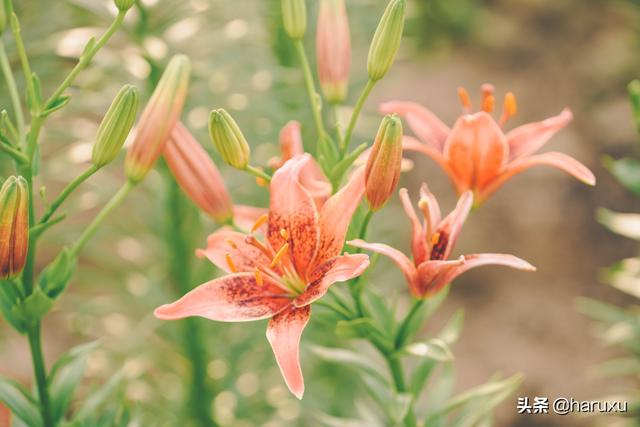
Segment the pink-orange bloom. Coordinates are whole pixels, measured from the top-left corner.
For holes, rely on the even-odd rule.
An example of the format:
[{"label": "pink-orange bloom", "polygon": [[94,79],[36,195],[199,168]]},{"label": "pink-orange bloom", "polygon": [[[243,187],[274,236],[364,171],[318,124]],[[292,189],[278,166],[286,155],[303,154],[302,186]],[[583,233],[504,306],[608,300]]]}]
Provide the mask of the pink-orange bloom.
[{"label": "pink-orange bloom", "polygon": [[467,190],[474,190],[476,203],[481,203],[509,179],[515,175],[537,165],[547,165],[563,170],[586,184],[595,185],[595,178],[592,172],[582,164],[568,155],[557,152],[548,152],[534,155],[555,133],[567,125],[573,118],[570,109],[565,109],[558,115],[539,122],[519,126],[505,134],[502,129],[507,120],[517,112],[515,96],[509,92],[505,97],[504,110],[498,122],[491,115],[495,102],[493,86],[486,84],[482,87],[482,112],[472,113],[468,93],[463,89],[459,89],[459,94],[466,112],[455,123],[453,129],[448,127],[430,111],[420,105],[410,102],[393,101],[380,105],[380,111],[384,114],[396,113],[403,116],[418,139],[406,135],[403,144],[404,149],[421,152],[436,161],[449,175],[460,195]]},{"label": "pink-orange bloom", "polygon": [[318,208],[313,197],[300,181],[300,174],[313,158],[306,154],[292,158],[274,174],[270,186],[271,196],[269,213],[254,225],[253,230],[264,230],[265,242],[258,240],[254,234],[247,235],[228,229],[222,229],[209,236],[207,248],[198,252],[229,274],[201,285],[174,303],[159,307],[154,314],[161,319],[178,319],[190,316],[201,316],[213,320],[231,322],[270,318],[267,329],[267,337],[286,383],[293,394],[301,398],[305,389],[299,359],[299,346],[301,335],[310,317],[310,304],[323,296],[332,284],[359,276],[369,265],[368,255],[340,255],[351,218],[364,194],[364,182],[362,170],[354,174],[349,183]]},{"label": "pink-orange bloom", "polygon": [[471,191],[465,191],[460,198],[455,209],[442,220],[439,204],[433,195],[423,183],[419,205],[424,218],[423,224],[418,218],[405,188],[400,190],[400,196],[404,209],[412,224],[413,230],[412,247],[413,261],[397,249],[384,244],[370,243],[360,240],[348,241],[349,245],[383,254],[395,262],[403,272],[413,295],[418,298],[424,298],[434,295],[458,276],[470,269],[484,265],[503,265],[522,270],[534,271],[534,267],[525,261],[512,255],[502,254],[477,254],[462,256],[455,260],[448,260],[464,223],[473,203],[473,195]]},{"label": "pink-orange bloom", "polygon": [[323,92],[327,100],[331,103],[339,103],[345,100],[347,89],[351,58],[351,50],[349,24],[344,0],[320,0],[317,26],[316,47],[318,74]]}]

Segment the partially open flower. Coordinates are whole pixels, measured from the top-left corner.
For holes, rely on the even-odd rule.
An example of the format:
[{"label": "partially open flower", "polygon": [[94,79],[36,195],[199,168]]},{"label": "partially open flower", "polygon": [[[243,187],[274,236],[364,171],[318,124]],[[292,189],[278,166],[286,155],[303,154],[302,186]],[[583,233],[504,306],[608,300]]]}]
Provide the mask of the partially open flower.
[{"label": "partially open flower", "polygon": [[404,26],[405,0],[391,0],[388,5],[379,23],[371,43],[368,56],[367,68],[370,79],[376,81],[382,78],[392,66],[399,48]]},{"label": "partially open flower", "polygon": [[242,132],[237,124],[230,114],[225,109],[218,109],[211,112],[209,124],[209,132],[211,140],[224,161],[231,166],[238,169],[243,169],[248,165],[250,154],[250,148]]},{"label": "partially open flower", "polygon": [[342,103],[346,97],[351,58],[351,50],[349,24],[344,0],[320,0],[319,7],[316,41],[317,64],[319,78],[324,95],[330,103]]},{"label": "partially open flower", "polygon": [[4,183],[0,189],[0,279],[11,278],[21,273],[25,264],[28,250],[29,230],[28,189],[26,180],[21,177],[10,176]]},{"label": "partially open flower", "polygon": [[197,206],[219,223],[227,223],[233,218],[233,205],[222,178],[217,168],[207,153],[182,123],[178,123],[173,129],[170,139],[165,146],[163,156],[181,188]]},{"label": "partially open flower", "polygon": [[379,210],[389,199],[395,190],[399,181],[401,171],[402,157],[402,126],[400,118],[395,115],[387,115],[383,119],[367,162],[365,174],[366,197],[372,210]]},{"label": "partially open flower", "polygon": [[152,168],[162,152],[165,144],[182,111],[187,94],[191,67],[188,58],[183,55],[176,55],[171,60],[158,84],[141,117],[138,124],[134,141],[127,154],[125,165],[125,171],[129,180],[133,182],[140,182]]}]

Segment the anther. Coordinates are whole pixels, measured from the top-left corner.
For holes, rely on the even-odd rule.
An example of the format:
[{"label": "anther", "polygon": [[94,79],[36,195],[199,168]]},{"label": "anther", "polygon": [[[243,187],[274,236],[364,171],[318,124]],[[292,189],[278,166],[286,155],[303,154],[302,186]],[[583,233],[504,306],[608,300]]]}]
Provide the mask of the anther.
[{"label": "anther", "polygon": [[263,224],[265,224],[268,219],[268,214],[263,214],[258,218],[254,224],[251,229],[252,232],[254,232],[260,228]]},{"label": "anther", "polygon": [[500,126],[503,126],[509,118],[515,116],[517,113],[517,103],[515,95],[511,91],[505,94],[504,102],[503,111],[502,115],[500,119]]},{"label": "anther", "polygon": [[490,113],[494,110],[495,104],[495,97],[492,95],[488,95],[490,96],[486,96],[483,100],[482,110],[488,113]]},{"label": "anther", "polygon": [[288,251],[289,245],[288,243],[285,243],[277,252],[272,261],[270,265],[271,268],[275,267],[280,261],[287,251]]},{"label": "anther", "polygon": [[235,242],[234,242],[230,239],[226,239],[227,244],[232,248],[236,250],[238,249],[238,247]]},{"label": "anther", "polygon": [[280,236],[284,239],[288,241],[290,237],[290,236],[289,232],[285,229],[280,229]]},{"label": "anther", "polygon": [[461,87],[459,88],[458,89],[458,95],[462,104],[463,108],[463,110],[467,113],[471,113],[472,109],[472,106],[469,95],[466,89],[465,89]]},{"label": "anther", "polygon": [[256,269],[254,275],[255,273],[255,277],[256,283],[260,286],[264,285],[263,284],[263,280],[262,273],[261,274],[260,270]]},{"label": "anther", "polygon": [[257,240],[254,236],[250,235],[245,237],[245,241],[246,243],[255,247],[260,250],[263,254],[269,258],[271,258],[272,252],[263,244]]},{"label": "anther", "polygon": [[234,273],[238,272],[238,270],[235,265],[229,253],[228,252],[225,256],[227,264],[228,264],[230,270]]}]

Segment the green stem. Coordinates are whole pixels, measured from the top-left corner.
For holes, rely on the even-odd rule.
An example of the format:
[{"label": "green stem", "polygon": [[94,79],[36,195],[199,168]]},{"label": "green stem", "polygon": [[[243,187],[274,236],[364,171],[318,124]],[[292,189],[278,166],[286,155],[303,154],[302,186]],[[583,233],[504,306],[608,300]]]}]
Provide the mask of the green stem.
[{"label": "green stem", "polygon": [[58,99],[68,87],[72,84],[79,73],[88,66],[95,55],[108,41],[111,37],[118,29],[122,24],[125,18],[126,12],[120,11],[104,34],[98,40],[92,48],[82,54],[77,64],[67,76],[54,93],[50,96],[45,105],[49,105]]},{"label": "green stem", "polygon": [[340,148],[341,146],[342,148],[343,140],[342,130],[341,128],[339,106],[338,104],[334,104],[332,107],[334,116],[334,120],[336,132],[337,140]]},{"label": "green stem", "polygon": [[347,152],[351,138],[354,128],[365,102],[372,90],[376,83],[376,81],[369,79],[367,83],[355,105],[342,143],[341,150],[341,154],[343,155]]},{"label": "green stem", "polygon": [[411,322],[414,316],[417,315],[424,304],[425,300],[423,299],[414,299],[413,303],[409,313],[403,321],[399,328],[396,336],[395,345],[396,349],[401,348],[406,343],[406,339],[407,329]]},{"label": "green stem", "polygon": [[127,181],[120,189],[103,208],[94,219],[90,225],[84,230],[80,237],[72,247],[70,253],[71,256],[77,256],[79,252],[90,238],[91,238],[97,229],[105,219],[113,210],[119,206],[129,193],[136,185],[130,181]]},{"label": "green stem", "polygon": [[[25,122],[17,86],[15,80],[5,49],[4,43],[0,38],[0,67],[2,70],[4,76],[14,112],[17,127],[21,139],[24,137]],[[22,139],[18,142],[22,144]]]},{"label": "green stem", "polygon": [[47,379],[46,368],[42,351],[41,338],[41,326],[39,320],[28,332],[28,337],[30,346],[33,365],[39,399],[41,415],[43,422],[43,427],[54,427],[51,410]]},{"label": "green stem", "polygon": [[[385,355],[386,360],[393,378],[394,382],[397,392],[402,393],[406,392],[406,388],[404,378],[404,373],[402,365],[399,359],[392,355]],[[417,423],[413,411],[412,404],[404,420],[405,427],[416,427]]]},{"label": "green stem", "polygon": [[[10,16],[11,25],[16,45],[16,47],[21,64],[27,88],[28,97],[32,102],[36,100],[36,93],[31,69],[21,33],[20,24],[17,16],[14,11]],[[34,105],[30,108],[33,113]]]},{"label": "green stem", "polygon": [[302,40],[298,38],[294,43],[302,67],[308,96],[310,101],[318,139],[319,142],[323,138],[325,134],[321,111],[320,98],[316,90],[311,70]]},{"label": "green stem", "polygon": [[248,165],[243,169],[247,172],[259,178],[263,179],[269,183],[271,182],[271,176],[270,176],[259,168],[249,165]]},{"label": "green stem", "polygon": [[[352,284],[350,288],[356,307],[357,314],[361,317],[364,315],[364,309],[362,305],[362,295],[363,289],[361,277],[360,275]],[[367,229],[374,212],[373,210],[369,209],[361,225],[358,235],[358,239],[364,239],[366,236]]]},{"label": "green stem", "polygon": [[50,205],[39,221],[39,224],[46,223],[72,192],[81,184],[98,171],[101,168],[95,165],[92,165],[78,176],[71,181],[54,200]]},{"label": "green stem", "polygon": [[3,139],[0,143],[0,151],[2,151],[14,158],[18,165],[22,165],[28,163],[28,160],[26,156],[18,150],[7,143]]}]

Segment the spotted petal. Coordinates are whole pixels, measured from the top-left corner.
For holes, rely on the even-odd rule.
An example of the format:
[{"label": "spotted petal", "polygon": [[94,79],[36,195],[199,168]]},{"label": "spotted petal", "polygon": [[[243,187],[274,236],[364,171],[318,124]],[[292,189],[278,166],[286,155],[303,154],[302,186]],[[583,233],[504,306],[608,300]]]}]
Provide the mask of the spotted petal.
[{"label": "spotted petal", "polygon": [[294,306],[305,306],[312,303],[325,295],[329,288],[333,283],[346,281],[356,277],[360,276],[369,265],[369,259],[368,255],[362,254],[356,254],[352,255],[346,254],[329,260],[316,268],[310,275],[312,281],[308,286],[305,291],[293,301]]},{"label": "spotted petal", "polygon": [[304,393],[304,381],[300,365],[299,352],[301,335],[308,322],[310,315],[310,305],[305,307],[297,308],[292,307],[279,313],[270,320],[267,329],[267,338],[271,346],[277,362],[286,383],[290,391],[300,400]]},{"label": "spotted petal", "polygon": [[290,298],[268,277],[264,276],[261,284],[257,283],[254,274],[248,273],[238,273],[224,276],[200,285],[175,302],[158,307],[154,312],[155,316],[164,320],[173,320],[194,316],[198,316],[217,321],[232,322],[248,321],[269,318],[280,312],[291,304]]}]

